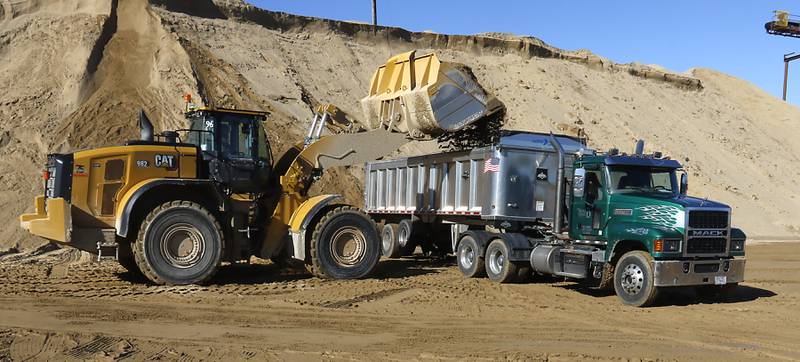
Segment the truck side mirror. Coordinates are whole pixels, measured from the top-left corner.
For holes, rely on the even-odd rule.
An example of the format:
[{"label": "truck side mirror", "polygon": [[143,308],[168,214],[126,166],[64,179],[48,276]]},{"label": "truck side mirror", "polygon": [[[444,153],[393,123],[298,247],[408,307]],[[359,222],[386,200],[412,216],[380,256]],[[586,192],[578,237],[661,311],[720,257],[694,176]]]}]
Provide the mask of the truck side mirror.
[{"label": "truck side mirror", "polygon": [[688,190],[688,175],[687,173],[683,173],[681,174],[680,183],[680,191],[679,191],[681,195],[686,195]]},{"label": "truck side mirror", "polygon": [[583,168],[575,169],[573,179],[573,197],[578,198],[584,197],[585,183],[585,178],[586,170]]}]

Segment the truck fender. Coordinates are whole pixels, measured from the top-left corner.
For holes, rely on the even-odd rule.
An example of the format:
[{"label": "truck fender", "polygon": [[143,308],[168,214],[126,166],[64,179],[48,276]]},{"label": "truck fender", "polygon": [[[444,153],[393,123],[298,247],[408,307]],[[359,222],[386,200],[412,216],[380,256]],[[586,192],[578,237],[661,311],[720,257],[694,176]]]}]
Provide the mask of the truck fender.
[{"label": "truck fender", "polygon": [[[129,189],[119,200],[115,214],[115,224],[116,234],[121,237],[127,237],[132,216],[138,203],[144,200],[149,200],[152,195],[148,193],[160,187],[179,186],[184,189],[187,186],[193,186],[208,189],[206,195],[217,195],[216,190],[210,180],[165,179],[150,179],[138,183]],[[219,203],[221,200],[214,200]]]},{"label": "truck fender", "polygon": [[509,259],[511,261],[521,261],[528,262],[530,259],[531,252],[533,248],[532,244],[525,235],[518,233],[498,233],[499,238],[503,240],[509,248],[510,252]]},{"label": "truck fender", "polygon": [[292,215],[289,222],[289,232],[292,238],[293,258],[300,260],[305,260],[306,256],[306,245],[307,243],[306,236],[313,220],[317,219],[320,214],[328,209],[328,207],[336,204],[342,201],[341,195],[321,195],[312,197],[302,203],[295,211]]}]

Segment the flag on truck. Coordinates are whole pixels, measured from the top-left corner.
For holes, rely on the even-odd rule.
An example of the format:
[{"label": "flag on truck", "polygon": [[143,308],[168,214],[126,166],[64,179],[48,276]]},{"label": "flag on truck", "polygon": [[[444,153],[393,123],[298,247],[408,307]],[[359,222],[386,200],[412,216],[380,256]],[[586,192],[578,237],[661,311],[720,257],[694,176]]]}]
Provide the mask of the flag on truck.
[{"label": "flag on truck", "polygon": [[492,157],[485,161],[483,172],[483,173],[498,172],[500,168],[500,159],[497,157]]}]

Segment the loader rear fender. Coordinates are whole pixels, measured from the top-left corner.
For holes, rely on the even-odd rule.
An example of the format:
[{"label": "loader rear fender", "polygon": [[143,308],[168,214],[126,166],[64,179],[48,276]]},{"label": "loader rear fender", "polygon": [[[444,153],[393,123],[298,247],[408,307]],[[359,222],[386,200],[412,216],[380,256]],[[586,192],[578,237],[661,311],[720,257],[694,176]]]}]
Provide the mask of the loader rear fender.
[{"label": "loader rear fender", "polygon": [[217,189],[209,180],[163,179],[152,179],[141,182],[134,186],[120,198],[115,215],[115,225],[117,235],[124,238],[136,235],[138,224],[147,213],[155,207],[169,201],[176,200],[183,200],[196,202],[214,213],[218,212],[224,200]]},{"label": "loader rear fender", "polygon": [[341,204],[344,201],[340,195],[321,195],[312,197],[302,203],[291,216],[289,224],[290,233],[292,238],[293,258],[300,260],[306,260],[308,253],[308,242],[311,238],[311,234],[317,221],[329,210]]}]

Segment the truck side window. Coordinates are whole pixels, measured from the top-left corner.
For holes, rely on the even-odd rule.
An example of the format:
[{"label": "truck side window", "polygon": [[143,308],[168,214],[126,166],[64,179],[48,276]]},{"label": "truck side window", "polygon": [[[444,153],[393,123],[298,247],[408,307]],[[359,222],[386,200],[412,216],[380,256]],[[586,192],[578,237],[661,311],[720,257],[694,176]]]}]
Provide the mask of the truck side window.
[{"label": "truck side window", "polygon": [[603,194],[601,191],[603,188],[602,181],[601,183],[602,177],[600,171],[586,171],[586,193],[588,199],[588,195],[592,195],[595,200],[603,200]]}]

